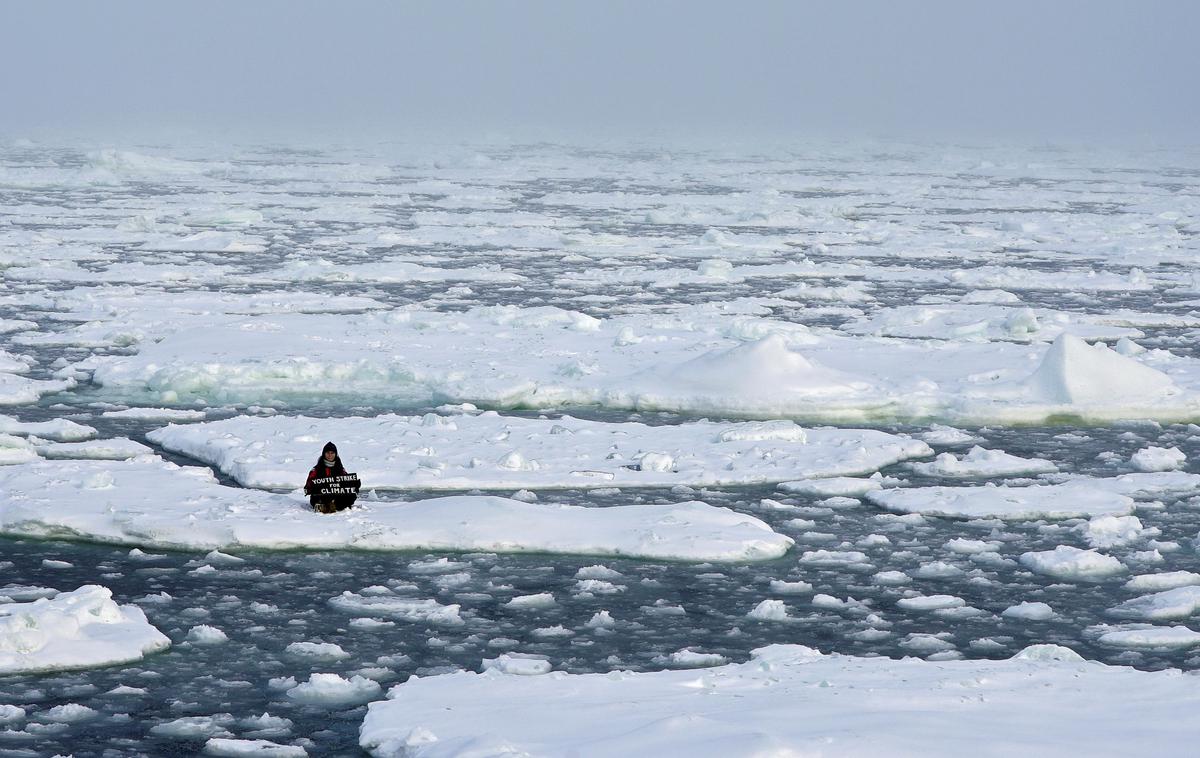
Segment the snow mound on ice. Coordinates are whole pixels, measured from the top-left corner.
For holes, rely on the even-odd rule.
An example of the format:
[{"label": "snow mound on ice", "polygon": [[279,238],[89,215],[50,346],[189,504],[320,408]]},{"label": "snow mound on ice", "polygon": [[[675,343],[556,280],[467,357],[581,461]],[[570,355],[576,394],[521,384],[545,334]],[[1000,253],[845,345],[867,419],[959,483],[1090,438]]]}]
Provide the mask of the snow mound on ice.
[{"label": "snow mound on ice", "polygon": [[96,667],[141,660],[146,654],[166,649],[170,644],[168,638],[148,623],[142,610],[132,605],[121,606],[114,602],[110,589],[95,585],[86,585],[70,592],[59,593],[52,597],[0,605],[0,675]]},{"label": "snow mound on ice", "polygon": [[669,376],[680,384],[733,397],[814,396],[832,396],[843,397],[848,393],[861,396],[873,389],[869,382],[859,377],[823,366],[790,349],[785,339],[776,333],[758,340],[729,348],[715,350],[687,361],[670,372]]},{"label": "snow mound on ice", "polygon": [[1046,352],[1040,365],[1025,382],[1025,386],[1041,401],[1056,404],[1112,404],[1115,398],[1127,399],[1133,404],[1176,394],[1179,390],[1169,376],[1134,359],[1120,354],[1101,344],[1091,345],[1078,337],[1064,333],[1057,338]]}]

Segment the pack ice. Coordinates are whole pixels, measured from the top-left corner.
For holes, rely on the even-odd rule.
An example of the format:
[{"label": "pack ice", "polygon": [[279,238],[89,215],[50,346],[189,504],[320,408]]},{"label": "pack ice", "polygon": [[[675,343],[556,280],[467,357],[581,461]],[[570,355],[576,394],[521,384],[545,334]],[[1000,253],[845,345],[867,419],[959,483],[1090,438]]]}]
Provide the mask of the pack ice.
[{"label": "pack ice", "polygon": [[389,550],[417,549],[508,552],[535,552],[635,556],[654,559],[710,561],[767,560],[784,554],[793,542],[756,518],[696,501],[667,505],[633,505],[599,508],[523,502],[500,497],[458,496],[410,502],[359,501],[360,506],[336,516],[315,513],[304,498],[222,486],[208,469],[178,466],[149,455],[123,461],[40,461],[0,469],[0,532],[26,536],[80,539],[141,546],[212,549],[236,547]]},{"label": "pack ice", "polygon": [[458,313],[412,308],[340,316],[292,313],[247,318],[221,314],[170,324],[156,342],[140,344],[137,355],[92,356],[63,370],[61,376],[88,378],[112,396],[144,402],[260,403],[278,398],[297,403],[337,400],[395,407],[448,400],[498,408],[550,408],[580,405],[762,418],[793,418],[848,423],[865,420],[938,418],[970,423],[1035,423],[1066,415],[1094,422],[1125,418],[1184,419],[1200,415],[1200,361],[1155,349],[1130,356],[1063,332],[1050,345],[872,338],[696,306],[661,316],[630,315],[602,319],[552,307],[487,306]]},{"label": "pack ice", "polygon": [[141,609],[132,605],[118,605],[107,588],[95,585],[86,585],[70,592],[56,593],[27,602],[9,602],[0,604],[0,675],[28,673],[97,667],[138,661],[148,654],[166,649],[170,644],[169,639],[149,623]]},{"label": "pack ice", "polygon": [[297,485],[297,473],[326,439],[338,441],[346,458],[369,485],[378,489],[577,488],[609,486],[736,485],[867,474],[898,461],[933,454],[924,442],[873,430],[839,429],[805,429],[789,421],[730,423],[695,422],[661,426],[587,421],[566,416],[558,419],[529,419],[486,412],[476,415],[381,416],[372,418],[240,417],[200,424],[173,425],[151,432],[147,437],[165,448],[210,463],[246,486],[284,490]]},{"label": "pack ice", "polygon": [[1200,702],[1193,678],[1177,670],[1146,672],[1085,661],[1068,649],[1052,645],[1032,646],[1010,659],[936,662],[828,655],[800,645],[774,645],[753,651],[749,662],[699,670],[526,675],[508,674],[499,668],[412,679],[389,690],[387,701],[371,703],[359,734],[362,748],[381,758],[475,755],[609,755],[658,757],[665,753],[702,757],[781,755],[1099,755],[1186,754],[1195,743],[1194,713]]}]

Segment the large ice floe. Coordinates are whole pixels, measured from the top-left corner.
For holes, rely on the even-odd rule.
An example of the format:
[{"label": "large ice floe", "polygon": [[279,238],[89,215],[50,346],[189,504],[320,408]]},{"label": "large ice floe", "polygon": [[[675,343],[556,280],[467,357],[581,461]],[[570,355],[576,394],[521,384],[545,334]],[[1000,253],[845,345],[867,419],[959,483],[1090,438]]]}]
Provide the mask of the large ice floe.
[{"label": "large ice floe", "polygon": [[551,307],[489,306],[456,313],[411,308],[339,316],[291,313],[244,317],[217,313],[163,325],[155,342],[141,342],[135,355],[93,356],[61,370],[63,379],[89,379],[117,398],[163,403],[367,401],[388,407],[443,401],[468,402],[498,408],[545,408],[592,404],[615,409],[652,409],[758,418],[793,418],[847,423],[869,419],[921,419],[934,417],[967,422],[1032,423],[1065,416],[1096,422],[1121,418],[1188,419],[1200,416],[1200,361],[1154,349],[1131,356],[1064,332],[1051,344],[982,343],[865,337],[721,310],[718,306],[678,307],[669,315],[599,318]]},{"label": "large ice floe", "polygon": [[1011,486],[989,484],[978,487],[935,486],[873,490],[863,496],[873,503],[894,512],[964,518],[980,518],[991,517],[1015,520],[1046,518],[1060,519],[1089,516],[1126,515],[1132,512],[1138,500],[1200,491],[1200,475],[1177,472],[1163,472],[1148,474],[1127,474],[1110,478],[1083,477],[1058,484]]},{"label": "large ice floe", "polygon": [[148,438],[168,449],[210,463],[248,487],[286,489],[296,486],[296,471],[307,466],[321,443],[330,438],[340,443],[344,457],[370,486],[378,489],[579,488],[608,486],[735,485],[866,474],[905,459],[931,455],[933,451],[924,442],[874,430],[803,428],[789,421],[728,423],[698,422],[659,426],[636,423],[604,423],[573,418],[529,419],[487,412],[476,415],[379,416],[371,418],[239,417],[208,423],[170,426],[149,433]]},{"label": "large ice floe", "polygon": [[148,622],[141,609],[132,605],[117,605],[107,587],[85,585],[73,591],[58,593],[52,591],[46,596],[26,602],[0,602],[0,675],[21,674],[112,665],[141,660],[145,655],[169,648],[170,640]]},{"label": "large ice floe", "polygon": [[80,538],[103,542],[173,548],[232,548],[236,547],[389,550],[412,549],[619,555],[671,560],[724,561],[765,560],[783,556],[793,542],[756,518],[696,501],[667,505],[632,505],[597,508],[524,502],[500,497],[458,496],[410,502],[359,501],[358,507],[334,516],[315,513],[304,498],[222,486],[208,469],[178,466],[149,455],[125,461],[43,461],[0,468],[0,532],[27,536]]},{"label": "large ice floe", "polygon": [[441,758],[470,755],[554,755],[687,756],[840,755],[1007,756],[1185,754],[1195,747],[1194,713],[1200,702],[1194,678],[1176,670],[1148,672],[1085,661],[1069,649],[1050,645],[1032,646],[1008,660],[934,662],[828,655],[800,645],[775,645],[755,650],[749,662],[706,669],[639,673],[518,675],[495,668],[412,679],[391,689],[387,700],[370,704],[360,732],[360,746],[379,758]]}]

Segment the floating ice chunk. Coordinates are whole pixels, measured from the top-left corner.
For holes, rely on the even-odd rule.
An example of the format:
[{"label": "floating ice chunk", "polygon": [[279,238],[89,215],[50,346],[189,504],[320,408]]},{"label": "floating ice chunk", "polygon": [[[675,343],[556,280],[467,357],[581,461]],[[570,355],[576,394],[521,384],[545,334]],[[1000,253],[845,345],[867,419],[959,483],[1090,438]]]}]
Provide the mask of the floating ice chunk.
[{"label": "floating ice chunk", "polygon": [[782,482],[778,485],[779,489],[790,493],[808,495],[825,498],[838,496],[843,497],[859,497],[869,492],[881,489],[882,485],[876,480],[851,477],[828,477],[830,478]]},{"label": "floating ice chunk", "polygon": [[[72,378],[65,379],[43,380],[33,379],[10,373],[0,373],[0,405],[24,405],[36,403],[42,396],[70,389],[76,385],[76,381]],[[12,431],[8,425],[0,422],[0,431],[7,432]]]},{"label": "floating ice chunk", "polygon": [[100,716],[99,712],[87,706],[74,703],[70,703],[53,707],[37,714],[37,719],[44,722],[73,724],[92,720]]},{"label": "floating ice chunk", "polygon": [[929,596],[919,596],[908,598],[903,598],[897,601],[897,606],[905,610],[924,611],[931,611],[943,609],[963,607],[967,603],[961,598],[950,595],[933,595]]},{"label": "floating ice chunk", "polygon": [[302,704],[334,708],[360,704],[381,698],[382,687],[375,681],[356,675],[347,679],[332,673],[313,673],[307,681],[287,690],[288,697]]},{"label": "floating ice chunk", "polygon": [[1052,550],[1025,552],[1019,558],[1020,563],[1033,571],[1069,581],[1101,581],[1107,578],[1127,571],[1124,565],[1116,558],[1099,553],[1093,550],[1084,550],[1070,546],[1059,546]]},{"label": "floating ice chunk", "polygon": [[[829,738],[829,724],[855,718],[860,728],[837,735],[839,754],[905,754],[962,755],[977,751],[982,738],[1002,752],[1013,752],[1030,733],[1056,753],[1135,755],[1145,751],[1147,733],[1154,734],[1154,748],[1168,753],[1188,753],[1194,739],[1194,683],[1172,671],[1154,672],[1084,663],[1076,653],[1055,645],[1033,646],[1009,660],[926,661],[827,655],[800,646],[776,645],[756,650],[749,662],[710,669],[629,673],[500,677],[468,672],[417,678],[392,688],[387,700],[370,705],[360,733],[360,746],[374,756],[394,756],[466,745],[490,753],[565,754],[585,741],[596,754],[644,758],[666,754],[703,756],[800,752]],[[818,719],[789,718],[786,705],[802,698]],[[462,703],[475,703],[482,718],[463,719],[460,709]],[[1021,723],[1020,735],[1010,736],[998,725]],[[926,698],[921,710],[912,709],[914,691]],[[949,727],[944,714],[953,708],[958,716]],[[958,708],[968,692],[973,702],[971,709]],[[1129,730],[1128,723],[1144,724],[1149,732]],[[929,733],[940,735],[931,753]]]},{"label": "floating ice chunk", "polygon": [[601,564],[597,564],[579,568],[574,576],[577,579],[597,579],[606,580],[619,579],[625,576],[618,571],[609,568]]},{"label": "floating ice chunk", "polygon": [[960,577],[964,575],[964,570],[952,564],[947,563],[943,561],[934,561],[929,563],[923,564],[911,573],[914,578],[923,579],[951,579]]},{"label": "floating ice chunk", "polygon": [[921,433],[920,438],[930,445],[942,447],[956,447],[976,444],[983,441],[980,437],[971,434],[967,432],[953,427],[940,424],[932,424],[929,431]]},{"label": "floating ice chunk", "polygon": [[841,329],[854,334],[925,339],[981,341],[1006,340],[1022,342],[1051,340],[1065,333],[1092,340],[1144,336],[1139,330],[1107,323],[1100,317],[1042,308],[1033,308],[962,300],[956,303],[905,305],[881,309],[866,317],[844,324]]},{"label": "floating ice chunk", "polygon": [[940,486],[890,489],[867,493],[866,498],[871,502],[895,512],[966,518],[993,517],[1016,520],[1047,518],[1056,519],[1105,514],[1126,515],[1134,509],[1134,499],[1120,490],[1133,489],[1115,481],[1083,479],[1056,485],[957,487]]},{"label": "floating ice chunk", "polygon": [[1146,595],[1126,601],[1111,609],[1110,613],[1115,616],[1150,621],[1160,621],[1184,619],[1200,611],[1200,586],[1188,585]]},{"label": "floating ice chunk", "polygon": [[794,542],[755,517],[702,503],[620,505],[602,508],[522,502],[496,497],[458,496],[411,502],[368,502],[349,513],[330,516],[315,513],[300,498],[219,485],[207,469],[186,468],[145,456],[128,461],[42,461],[0,469],[0,531],[12,534],[69,534],[111,543],[208,549],[230,547],[403,550],[408,549],[569,553],[712,561],[768,560],[784,554]]},{"label": "floating ice chunk", "polygon": [[622,592],[627,588],[623,585],[617,585],[604,580],[584,579],[586,580],[577,580],[574,591],[578,596],[615,594]]},{"label": "floating ice chunk", "polygon": [[975,445],[959,459],[950,453],[941,453],[932,463],[912,462],[908,464],[917,473],[927,476],[936,476],[952,478],[977,478],[1031,475],[1057,472],[1057,466],[1050,461],[1036,458],[1028,459],[1014,456],[999,450],[987,450]]},{"label": "floating ice chunk", "polygon": [[12,435],[0,434],[0,465],[13,465],[35,461],[39,457],[32,444],[26,440]]},{"label": "floating ice chunk", "polygon": [[[704,421],[660,426],[579,420],[568,416],[557,419],[526,419],[487,412],[472,416],[413,416],[383,415],[372,418],[238,417],[213,422],[168,427],[150,432],[149,440],[216,466],[247,487],[284,489],[296,486],[295,461],[308,459],[313,438],[354,439],[359,474],[376,489],[567,488],[624,485],[651,486],[747,484],[870,472],[899,461],[933,453],[923,442],[873,430],[835,429],[807,430],[791,422],[716,423]],[[501,437],[521,444],[500,454],[495,441]],[[476,461],[496,461],[496,467],[472,464]],[[855,486],[879,486],[858,482]]]},{"label": "floating ice chunk", "polygon": [[1168,471],[1180,468],[1186,461],[1186,455],[1176,447],[1167,449],[1151,446],[1137,452],[1131,456],[1130,463],[1136,470],[1144,472],[1153,472]]},{"label": "floating ice chunk", "polygon": [[[1155,574],[1144,574],[1135,576],[1126,582],[1124,588],[1139,592],[1149,592],[1167,590],[1185,586],[1200,585],[1200,573],[1185,571],[1175,571]],[[4,590],[0,588],[0,595],[6,594]]]},{"label": "floating ice chunk", "polygon": [[556,601],[552,593],[547,592],[528,595],[518,596],[513,598],[503,605],[506,607],[515,610],[534,610],[547,608],[556,605]]},{"label": "floating ice chunk", "polygon": [[728,659],[718,653],[702,653],[689,648],[685,648],[668,655],[667,663],[673,667],[686,668],[706,667],[722,665],[728,663]]},{"label": "floating ice chunk", "polygon": [[747,613],[747,617],[763,621],[785,621],[790,619],[789,615],[783,601],[770,599],[767,599],[760,602],[757,606]]},{"label": "floating ice chunk", "polygon": [[[1146,536],[1147,530],[1143,529],[1142,523],[1137,516],[1095,516],[1078,528],[1089,545],[1094,548],[1108,548],[1134,542]],[[1158,533],[1155,529],[1152,533]]]},{"label": "floating ice chunk", "polygon": [[194,645],[199,645],[204,646],[221,644],[228,641],[228,636],[220,629],[207,625],[199,625],[190,629],[185,640]]},{"label": "floating ice chunk", "polygon": [[199,410],[160,408],[150,408],[137,407],[114,411],[104,411],[100,417],[146,421],[164,421],[177,422],[202,421],[206,416],[206,412]]},{"label": "floating ice chunk", "polygon": [[833,567],[860,564],[869,564],[869,558],[866,554],[859,551],[839,551],[818,550],[804,552],[800,558],[800,563],[817,566],[829,566]]},{"label": "floating ice chunk", "polygon": [[588,622],[584,626],[591,629],[598,629],[609,628],[615,626],[616,622],[611,615],[609,611],[605,610],[597,611]]},{"label": "floating ice chunk", "polygon": [[231,757],[250,756],[256,758],[307,758],[308,752],[304,747],[297,745],[283,745],[263,739],[237,739],[213,737],[208,739],[203,750],[204,755]]},{"label": "floating ice chunk", "polygon": [[507,653],[493,659],[482,659],[482,669],[486,671],[494,671],[505,674],[526,676],[546,674],[552,670],[552,666],[547,658],[541,655],[516,653]]},{"label": "floating ice chunk", "polygon": [[813,585],[807,582],[801,581],[789,582],[791,581],[771,580],[769,584],[769,588],[772,593],[779,594],[807,594],[813,592]]},{"label": "floating ice chunk", "polygon": [[149,732],[154,736],[180,740],[192,740],[211,737],[217,735],[232,736],[226,727],[232,727],[236,721],[231,714],[216,714],[211,716],[200,716],[184,717],[152,726]]},{"label": "floating ice chunk", "polygon": [[140,660],[147,654],[166,649],[170,643],[168,638],[148,623],[143,612],[133,605],[118,606],[112,599],[111,590],[95,585],[86,585],[70,592],[65,592],[27,602],[0,603],[0,675],[96,667]]},{"label": "floating ice chunk", "polygon": [[63,442],[39,444],[35,448],[38,454],[49,459],[127,460],[142,455],[154,455],[153,449],[128,438],[112,438],[114,439],[91,440],[79,442]]},{"label": "floating ice chunk", "polygon": [[97,431],[93,428],[65,419],[56,419],[38,422],[21,422],[14,418],[9,416],[0,415],[0,433],[22,436],[35,436],[40,438],[62,442],[72,442],[85,440],[96,436]]},{"label": "floating ice chunk", "polygon": [[391,596],[370,596],[344,591],[341,595],[330,600],[330,604],[333,608],[356,616],[383,617],[402,621],[454,626],[464,623],[460,613],[461,606],[457,604],[443,605],[432,599],[416,599]]},{"label": "floating ice chunk", "polygon": [[998,551],[1004,544],[997,541],[989,541],[975,540],[964,538],[954,538],[947,542],[944,547],[955,553],[965,555],[975,555],[983,553]]},{"label": "floating ice chunk", "polygon": [[1056,614],[1048,604],[1040,602],[1032,602],[1024,601],[1017,605],[1008,607],[1001,613],[1002,617],[1036,621],[1041,621],[1053,619]]},{"label": "floating ice chunk", "polygon": [[946,635],[923,633],[909,633],[898,645],[910,652],[920,655],[927,655],[952,651],[957,648],[953,643],[942,638]]},{"label": "floating ice chunk", "polygon": [[890,570],[876,573],[872,578],[873,583],[886,586],[897,586],[911,583],[912,578],[902,571]]},{"label": "floating ice chunk", "polygon": [[1183,626],[1173,627],[1143,627],[1110,631],[1100,635],[1098,639],[1098,643],[1111,647],[1135,650],[1152,650],[1177,649],[1200,646],[1200,633]]},{"label": "floating ice chunk", "polygon": [[[215,252],[238,253],[260,253],[266,249],[266,242],[263,238],[229,232],[209,230],[177,238],[163,238],[144,243],[143,247],[150,250],[174,252]],[[163,237],[161,234],[154,237]]]},{"label": "floating ice chunk", "polygon": [[295,642],[288,645],[285,649],[285,653],[293,657],[316,661],[332,661],[341,660],[351,656],[338,645],[334,643]]}]

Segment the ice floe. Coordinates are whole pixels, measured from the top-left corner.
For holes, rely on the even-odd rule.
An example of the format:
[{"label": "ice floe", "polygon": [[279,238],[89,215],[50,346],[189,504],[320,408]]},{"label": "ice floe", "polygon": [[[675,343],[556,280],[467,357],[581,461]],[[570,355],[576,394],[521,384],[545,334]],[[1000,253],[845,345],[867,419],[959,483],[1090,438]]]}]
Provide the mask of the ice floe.
[{"label": "ice floe", "polygon": [[359,734],[361,747],[380,758],[472,754],[565,754],[583,744],[598,754],[623,756],[805,754],[960,755],[979,751],[982,744],[998,755],[1036,744],[1038,754],[1119,754],[1188,752],[1193,742],[1192,715],[1200,701],[1192,680],[1178,671],[1149,672],[1085,662],[1070,650],[1050,645],[1036,646],[1009,660],[935,662],[827,655],[799,645],[776,645],[755,650],[749,662],[711,668],[642,673],[510,675],[495,669],[415,678],[390,690],[386,701],[371,703]]},{"label": "ice floe", "polygon": [[98,667],[138,661],[148,654],[166,649],[170,644],[169,639],[148,622],[141,609],[133,605],[118,605],[107,588],[95,585],[85,585],[75,590],[37,599],[0,604],[0,675]]},{"label": "ice floe", "polygon": [[127,461],[43,461],[0,468],[0,532],[41,537],[68,537],[142,546],[207,549],[236,547],[392,550],[416,549],[512,552],[541,552],[636,556],[658,559],[733,561],[772,559],[785,553],[793,542],[756,518],[695,501],[669,505],[633,505],[596,508],[523,502],[498,497],[458,496],[411,502],[359,501],[361,506],[333,517],[313,512],[303,498],[219,485],[208,469],[178,466],[147,455]]},{"label": "ice floe", "polygon": [[[345,459],[373,489],[564,488],[612,486],[704,486],[774,482],[803,478],[866,474],[899,461],[931,454],[932,450],[922,442],[874,430],[836,429],[806,429],[788,421],[731,423],[697,422],[655,426],[632,422],[610,423],[571,418],[529,419],[487,412],[476,415],[379,416],[371,418],[237,417],[214,422],[166,427],[149,433],[148,438],[166,448],[212,464],[247,487],[288,489],[297,485],[297,470],[308,466],[326,439],[338,440]],[[840,479],[813,486],[834,487]]]},{"label": "ice floe", "polygon": [[1137,500],[1170,494],[1176,495],[1200,489],[1200,475],[1177,472],[1162,474],[1128,474],[1110,478],[1080,478],[1053,485],[957,487],[947,486],[897,488],[866,492],[865,499],[894,512],[963,518],[993,517],[1016,520],[1047,518],[1063,519],[1084,516],[1126,516],[1133,510]]},{"label": "ice floe", "polygon": [[335,316],[297,313],[241,317],[221,313],[171,323],[154,342],[141,342],[135,355],[92,356],[60,371],[61,377],[89,379],[117,399],[173,404],[197,401],[261,403],[279,397],[300,405],[334,399],[399,407],[441,399],[504,408],[547,408],[586,404],[618,409],[658,409],[691,413],[854,422],[870,419],[940,418],[974,422],[1033,423],[1064,416],[1096,422],[1127,418],[1181,419],[1200,415],[1200,361],[1157,350],[1129,356],[1064,333],[1051,344],[957,343],[848,336],[755,316],[721,314],[719,309],[699,305],[667,317],[627,316],[602,319],[552,307],[490,306],[457,313],[410,309]]},{"label": "ice floe", "polygon": [[1020,563],[1033,571],[1067,581],[1079,581],[1094,582],[1127,572],[1127,568],[1117,558],[1091,550],[1085,550],[1070,546],[1059,546],[1052,550],[1025,552],[1019,558]]},{"label": "ice floe", "polygon": [[941,453],[930,463],[915,462],[908,465],[915,471],[923,475],[951,478],[983,478],[1031,475],[1057,472],[1057,467],[1052,462],[1042,459],[1027,459],[1012,455],[999,450],[987,450],[975,445],[964,455],[957,457],[950,453]]}]

